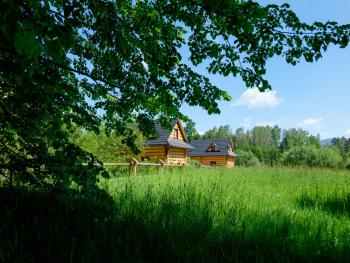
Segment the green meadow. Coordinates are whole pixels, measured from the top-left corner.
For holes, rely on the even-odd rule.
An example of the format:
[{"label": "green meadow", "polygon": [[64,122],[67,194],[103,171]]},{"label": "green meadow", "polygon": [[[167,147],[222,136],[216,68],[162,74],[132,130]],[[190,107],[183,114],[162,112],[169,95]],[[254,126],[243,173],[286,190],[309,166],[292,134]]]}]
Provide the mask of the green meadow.
[{"label": "green meadow", "polygon": [[77,193],[60,193],[40,192],[26,188],[7,189],[1,187],[0,206],[0,262],[183,262],[350,262],[350,172],[343,170],[308,169],[304,168],[269,168],[259,167],[226,169],[182,168],[168,169],[161,173],[155,170],[144,176],[115,177],[101,180],[98,186],[106,191],[109,195],[90,196]]}]

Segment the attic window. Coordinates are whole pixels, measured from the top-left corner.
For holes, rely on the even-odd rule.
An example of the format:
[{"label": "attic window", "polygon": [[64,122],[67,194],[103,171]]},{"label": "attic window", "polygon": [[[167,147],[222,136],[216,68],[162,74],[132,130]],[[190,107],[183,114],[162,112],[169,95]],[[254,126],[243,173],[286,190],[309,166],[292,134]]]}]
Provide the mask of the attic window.
[{"label": "attic window", "polygon": [[212,143],[207,150],[207,152],[220,152],[220,150],[218,146],[214,143]]},{"label": "attic window", "polygon": [[179,131],[176,127],[174,130],[174,139],[177,140],[178,140],[179,136]]}]

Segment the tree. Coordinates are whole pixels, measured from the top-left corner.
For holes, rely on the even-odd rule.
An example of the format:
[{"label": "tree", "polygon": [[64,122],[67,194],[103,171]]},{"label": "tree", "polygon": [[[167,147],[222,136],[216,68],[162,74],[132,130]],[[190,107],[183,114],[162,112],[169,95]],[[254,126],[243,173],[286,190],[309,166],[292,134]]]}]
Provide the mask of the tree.
[{"label": "tree", "polygon": [[271,127],[267,126],[255,126],[251,131],[251,143],[253,146],[260,147],[265,149],[269,149],[274,147],[275,145],[274,139],[272,135],[272,131]]},{"label": "tree", "polygon": [[[92,132],[85,131],[79,128],[78,127],[71,137],[71,141],[86,151],[93,154],[95,156],[100,160],[104,162],[122,162],[129,161],[131,157],[136,157],[132,151],[122,142],[124,138],[117,136],[113,133],[112,133],[107,136],[104,131],[104,127],[101,127],[98,136],[96,133]],[[144,143],[144,140],[142,136],[138,134],[136,141],[137,145],[141,150]]]},{"label": "tree", "polygon": [[272,138],[274,145],[274,147],[277,149],[279,147],[281,140],[281,128],[280,128],[276,125],[272,128],[271,132],[272,134]]},{"label": "tree", "polygon": [[306,130],[291,128],[293,129],[285,130],[283,132],[283,138],[280,146],[282,151],[285,151],[291,149],[292,147],[299,146],[303,146],[308,144],[309,139],[309,134]]},{"label": "tree", "polygon": [[[218,100],[230,100],[229,94],[210,83],[208,78],[195,72],[182,58],[179,49],[186,45],[190,51],[189,61],[196,66],[207,60],[207,72],[214,74],[241,76],[248,87],[257,87],[262,91],[271,87],[264,78],[266,61],[276,55],[285,57],[287,63],[295,65],[303,58],[309,62],[317,61],[330,44],[346,47],[349,43],[350,25],[339,25],[334,22],[306,24],[300,21],[287,4],[262,6],[254,1],[214,0],[143,0],[138,1],[122,0],[118,1],[76,0],[62,1],[52,0],[32,1],[24,0],[18,1],[2,0],[0,4],[1,11],[0,44],[0,131],[1,173],[10,170],[23,180],[38,185],[53,181],[55,185],[64,185],[71,179],[85,186],[94,184],[97,172],[94,157],[69,141],[69,136],[75,123],[88,131],[99,132],[100,123],[104,122],[107,133],[113,132],[125,138],[124,142],[136,152],[137,148],[135,144],[136,134],[128,125],[135,122],[144,134],[154,133],[153,119],[159,118],[162,125],[166,125],[176,117],[184,117],[179,110],[183,103],[204,108],[210,114],[219,113]],[[81,165],[84,161],[92,164],[88,167]]]},{"label": "tree", "polygon": [[201,137],[203,139],[212,139],[217,138],[217,136],[218,128],[214,126],[212,129],[210,129],[204,133]]},{"label": "tree", "polygon": [[246,151],[250,150],[250,144],[249,133],[245,131],[243,127],[236,129],[235,133],[233,136],[233,142],[234,146],[236,149],[240,149]]},{"label": "tree", "polygon": [[232,139],[233,134],[232,133],[231,127],[228,125],[221,125],[223,126],[219,126],[217,133],[217,138],[227,139],[227,140],[231,141]]},{"label": "tree", "polygon": [[192,140],[196,140],[200,138],[200,136],[195,127],[196,123],[189,119],[186,123],[185,127],[184,129],[188,139],[191,143]]},{"label": "tree", "polygon": [[321,148],[320,137],[319,135],[315,136],[314,135],[310,135],[309,138],[308,142],[310,143],[308,144],[315,146],[317,148]]},{"label": "tree", "polygon": [[202,139],[226,139],[230,141],[231,143],[233,135],[231,129],[232,128],[228,125],[223,125],[218,127],[215,127],[215,126],[207,131],[202,135]]},{"label": "tree", "polygon": [[338,148],[342,155],[343,156],[345,156],[348,151],[349,153],[350,143],[350,138],[348,139],[344,137],[340,137],[342,138],[333,138],[331,142],[332,145]]}]

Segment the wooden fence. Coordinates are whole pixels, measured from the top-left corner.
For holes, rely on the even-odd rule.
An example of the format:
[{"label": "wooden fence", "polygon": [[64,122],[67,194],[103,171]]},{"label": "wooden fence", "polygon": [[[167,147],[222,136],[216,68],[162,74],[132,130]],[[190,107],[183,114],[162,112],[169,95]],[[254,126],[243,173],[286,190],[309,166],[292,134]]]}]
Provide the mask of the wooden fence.
[{"label": "wooden fence", "polygon": [[133,158],[129,161],[131,162],[115,163],[103,163],[103,166],[107,167],[120,166],[128,166],[129,168],[129,174],[131,174],[136,175],[137,173],[138,168],[144,166],[158,167],[162,173],[163,169],[164,171],[164,167],[192,167],[217,168],[214,166],[208,166],[202,165],[199,163],[195,165],[183,164],[170,164],[163,162],[165,161],[160,160],[159,163],[152,163],[140,162],[134,158]]}]

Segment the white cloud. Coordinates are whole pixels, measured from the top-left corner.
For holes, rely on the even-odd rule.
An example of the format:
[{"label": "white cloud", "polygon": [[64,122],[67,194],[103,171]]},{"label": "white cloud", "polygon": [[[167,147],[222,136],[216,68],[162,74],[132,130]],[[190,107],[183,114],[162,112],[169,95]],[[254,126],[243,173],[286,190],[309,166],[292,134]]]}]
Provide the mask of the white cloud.
[{"label": "white cloud", "polygon": [[345,131],[345,136],[349,138],[350,138],[350,129],[349,129]]},{"label": "white cloud", "polygon": [[200,136],[204,135],[205,132],[201,131],[197,131],[199,135],[202,135]]},{"label": "white cloud", "polygon": [[249,108],[261,108],[263,107],[274,108],[276,107],[284,100],[276,96],[277,91],[269,91],[261,92],[256,88],[252,88],[254,89],[248,89],[241,95],[239,99],[234,102],[231,106],[246,106]]},{"label": "white cloud", "polygon": [[321,123],[323,119],[321,118],[315,118],[309,117],[311,118],[308,118],[304,120],[303,121],[298,123],[298,126],[302,128],[312,127],[313,128],[320,128]]}]

